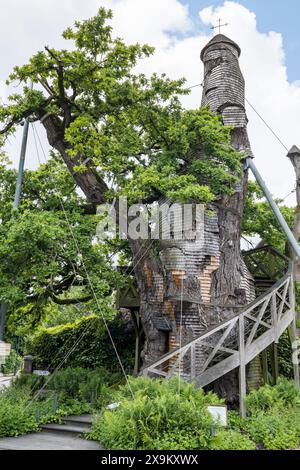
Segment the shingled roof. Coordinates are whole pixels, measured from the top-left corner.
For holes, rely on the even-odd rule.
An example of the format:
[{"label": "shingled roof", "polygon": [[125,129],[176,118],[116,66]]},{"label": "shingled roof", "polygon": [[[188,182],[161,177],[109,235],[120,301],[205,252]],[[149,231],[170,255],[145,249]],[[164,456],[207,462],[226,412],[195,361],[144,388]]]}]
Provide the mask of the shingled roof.
[{"label": "shingled roof", "polygon": [[202,60],[203,58],[203,56],[207,48],[213,45],[220,44],[229,44],[233,46],[237,49],[239,56],[241,52],[241,50],[237,43],[236,43],[232,40],[226,36],[222,34],[218,34],[214,36],[202,50],[200,56]]}]

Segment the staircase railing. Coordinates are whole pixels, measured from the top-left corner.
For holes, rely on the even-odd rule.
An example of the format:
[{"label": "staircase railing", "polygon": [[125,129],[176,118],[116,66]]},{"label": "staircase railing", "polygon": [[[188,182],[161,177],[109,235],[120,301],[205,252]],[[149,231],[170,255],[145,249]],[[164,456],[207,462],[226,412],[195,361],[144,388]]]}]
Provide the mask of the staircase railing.
[{"label": "staircase railing", "polygon": [[193,340],[166,354],[156,361],[142,370],[141,374],[146,375],[169,378],[175,374],[179,374],[187,380],[192,381],[198,386],[205,386],[221,377],[235,368],[240,367],[240,397],[244,397],[246,393],[246,382],[245,367],[251,360],[278,339],[295,318],[295,311],[292,272],[292,263],[289,263],[288,272],[269,289],[235,315],[216,326],[212,327]]}]

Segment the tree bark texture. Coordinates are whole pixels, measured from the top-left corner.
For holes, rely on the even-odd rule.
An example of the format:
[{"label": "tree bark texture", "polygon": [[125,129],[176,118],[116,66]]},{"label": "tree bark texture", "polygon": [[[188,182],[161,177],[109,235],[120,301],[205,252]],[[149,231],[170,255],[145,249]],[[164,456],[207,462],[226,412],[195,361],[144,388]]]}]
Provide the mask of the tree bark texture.
[{"label": "tree bark texture", "polygon": [[[240,248],[241,223],[247,186],[247,174],[244,173],[233,196],[223,196],[208,209],[201,208],[196,214],[198,230],[196,239],[189,238],[189,234],[185,233],[182,240],[129,241],[132,250],[134,270],[137,279],[141,297],[140,313],[145,335],[145,340],[142,357],[145,366],[158,359],[165,353],[192,339],[208,328],[237,313],[236,307],[250,302],[253,298],[253,280],[242,259]],[[231,134],[233,146],[240,151],[251,152],[247,132],[247,120],[244,103],[244,80],[240,70],[238,60],[240,49],[234,42],[222,35],[216,35],[202,51],[201,58],[204,63],[204,80],[202,106],[207,106],[222,117],[224,124],[234,126]],[[59,151],[73,177],[90,202],[96,205],[104,202],[105,183],[95,169],[88,163],[85,172],[77,173],[73,168],[85,159],[81,156],[71,159],[67,152],[68,147],[63,138],[60,121],[52,115],[42,120],[50,144]],[[231,402],[236,401],[238,392],[237,373],[233,371],[220,379],[214,385],[214,390]],[[157,319],[167,319],[170,327],[168,331],[157,326]],[[195,351],[199,368],[206,357],[204,351]]]}]

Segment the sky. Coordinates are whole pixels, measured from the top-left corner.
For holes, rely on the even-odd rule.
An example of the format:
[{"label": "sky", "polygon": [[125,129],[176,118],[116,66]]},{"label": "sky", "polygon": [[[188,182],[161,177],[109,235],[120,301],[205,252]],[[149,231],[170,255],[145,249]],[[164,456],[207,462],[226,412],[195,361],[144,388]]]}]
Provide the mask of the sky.
[{"label": "sky", "polygon": [[[154,56],[141,62],[136,70],[148,73],[165,73],[172,78],[185,76],[190,87],[203,81],[203,66],[199,57],[201,50],[214,34],[210,27],[220,18],[229,25],[221,31],[241,45],[242,53],[240,63],[246,82],[246,95],[248,99],[281,139],[286,147],[290,148],[294,143],[300,147],[300,71],[299,67],[300,35],[297,30],[300,14],[300,0],[248,0],[230,1],[208,0],[90,0],[25,0],[3,0],[1,4],[0,29],[1,33],[0,50],[0,97],[4,102],[12,89],[8,90],[5,84],[5,80],[15,64],[21,65],[35,52],[47,45],[58,48],[66,46],[60,35],[63,30],[77,19],[89,18],[95,14],[100,6],[111,7],[114,12],[113,27],[117,36],[122,36],[127,43],[140,42],[155,45],[156,51]],[[251,108],[247,104],[247,112],[249,120],[248,130],[256,164],[273,194],[282,198],[293,190],[295,183],[294,173],[290,162],[286,157],[286,150],[274,137]],[[5,147],[13,163],[17,165],[21,141],[21,129]],[[201,87],[194,87],[189,96],[182,98],[185,108],[198,108],[201,101]],[[35,168],[38,162],[31,131],[26,160],[26,168]],[[48,148],[42,127],[39,131],[47,153]],[[294,204],[294,194],[285,199],[288,204]]]},{"label": "sky", "polygon": [[[241,0],[237,3],[246,7],[256,14],[257,28],[260,32],[276,31],[281,33],[283,37],[283,43],[286,59],[288,77],[291,81],[295,80],[299,80],[299,62],[298,60],[300,48],[299,20],[300,16],[300,5],[299,0]],[[223,5],[225,1],[219,0],[212,0],[209,2],[206,0],[193,0],[187,1],[183,0],[180,2],[184,5],[188,3],[191,16],[197,18],[199,10],[204,8],[208,5],[217,6]],[[200,19],[198,25],[202,27]],[[208,29],[204,30],[208,33]]]}]

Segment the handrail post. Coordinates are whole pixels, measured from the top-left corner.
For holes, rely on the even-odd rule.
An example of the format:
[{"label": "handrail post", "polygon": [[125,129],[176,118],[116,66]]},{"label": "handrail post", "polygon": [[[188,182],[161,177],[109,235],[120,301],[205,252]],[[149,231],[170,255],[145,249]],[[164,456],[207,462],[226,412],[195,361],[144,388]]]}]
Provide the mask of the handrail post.
[{"label": "handrail post", "polygon": [[245,403],[246,391],[246,374],[245,351],[245,333],[244,316],[241,314],[239,317],[238,327],[239,331],[238,330],[239,338],[239,358],[240,362],[239,369],[239,390],[240,412],[241,415],[244,419],[246,416],[246,407]]},{"label": "handrail post", "polygon": [[274,331],[274,342],[277,343],[278,343],[278,318],[276,300],[276,291],[273,292],[271,299],[271,311],[272,323]]},{"label": "handrail post", "polygon": [[272,345],[271,351],[272,357],[272,371],[275,385],[277,382],[279,374],[278,355],[278,351],[277,347],[278,341],[278,316],[276,300],[276,293],[275,291],[272,295],[271,302],[271,307],[272,323],[274,331],[274,341]]},{"label": "handrail post", "polygon": [[196,348],[195,344],[192,344],[190,349],[190,353],[191,375],[191,381],[195,380],[196,376]]},{"label": "handrail post", "polygon": [[289,297],[291,307],[293,314],[293,320],[291,324],[291,329],[292,351],[292,357],[293,369],[295,386],[299,391],[300,387],[299,366],[299,361],[297,343],[297,337],[296,316],[295,301],[294,290],[293,279],[292,276],[290,280],[289,293]]}]

